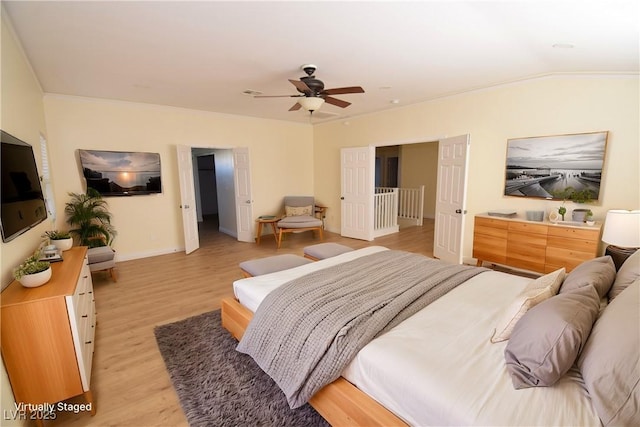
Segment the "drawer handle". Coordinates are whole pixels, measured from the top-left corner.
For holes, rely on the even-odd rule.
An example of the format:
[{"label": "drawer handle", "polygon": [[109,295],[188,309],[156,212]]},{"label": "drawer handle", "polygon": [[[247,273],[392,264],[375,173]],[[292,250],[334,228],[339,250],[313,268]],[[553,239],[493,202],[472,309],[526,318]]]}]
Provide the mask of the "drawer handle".
[{"label": "drawer handle", "polygon": [[88,275],[83,276],[84,279],[87,279],[88,277]]},{"label": "drawer handle", "polygon": [[85,295],[85,292],[81,292],[83,293],[80,293],[77,295],[81,296]]},{"label": "drawer handle", "polygon": [[93,341],[89,341],[85,342],[85,344],[91,344],[92,342]]},{"label": "drawer handle", "polygon": [[83,318],[87,318],[89,316],[85,314],[85,315],[80,316]]}]

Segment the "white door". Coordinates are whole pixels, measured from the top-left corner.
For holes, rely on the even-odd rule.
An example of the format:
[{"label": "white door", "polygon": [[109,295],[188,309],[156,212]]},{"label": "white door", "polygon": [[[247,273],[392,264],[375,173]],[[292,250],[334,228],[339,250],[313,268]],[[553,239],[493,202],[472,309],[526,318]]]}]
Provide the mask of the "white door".
[{"label": "white door", "polygon": [[250,169],[249,156],[248,147],[233,148],[234,168],[234,179],[237,229],[237,240],[247,242],[254,242],[252,203],[253,203],[251,190]]},{"label": "white door", "polygon": [[442,260],[458,264],[462,263],[462,251],[466,198],[469,135],[463,135],[439,141],[435,226],[434,247],[434,256]]},{"label": "white door", "polygon": [[185,246],[185,252],[188,254],[199,248],[199,239],[197,221],[197,215],[195,198],[193,169],[192,160],[191,147],[181,145],[177,145],[177,152],[181,203],[180,207],[182,211],[183,227]]},{"label": "white door", "polygon": [[360,147],[356,148],[341,148],[341,236],[370,241],[373,240],[373,209],[374,187],[374,176],[375,147]]}]

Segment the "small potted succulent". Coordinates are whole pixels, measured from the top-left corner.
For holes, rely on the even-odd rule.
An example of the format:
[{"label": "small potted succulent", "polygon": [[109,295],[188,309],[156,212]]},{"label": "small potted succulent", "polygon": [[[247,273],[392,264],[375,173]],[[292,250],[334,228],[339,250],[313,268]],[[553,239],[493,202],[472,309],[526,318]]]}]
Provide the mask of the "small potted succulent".
[{"label": "small potted succulent", "polygon": [[585,214],[585,221],[587,225],[592,226],[596,223],[595,222],[593,217],[593,213],[589,208]]},{"label": "small potted succulent", "polygon": [[72,248],[73,243],[73,239],[68,231],[49,230],[45,232],[45,236],[49,238],[51,244],[55,246],[59,251],[65,251]]},{"label": "small potted succulent", "polygon": [[40,251],[37,251],[28,258],[23,261],[19,266],[14,269],[13,274],[14,278],[20,282],[24,287],[37,287],[43,285],[49,281],[52,273],[50,263],[46,261],[40,261]]},{"label": "small potted succulent", "polygon": [[564,221],[565,219],[565,215],[567,211],[563,204],[562,206],[561,205],[558,209],[558,213],[561,217],[561,220]]}]

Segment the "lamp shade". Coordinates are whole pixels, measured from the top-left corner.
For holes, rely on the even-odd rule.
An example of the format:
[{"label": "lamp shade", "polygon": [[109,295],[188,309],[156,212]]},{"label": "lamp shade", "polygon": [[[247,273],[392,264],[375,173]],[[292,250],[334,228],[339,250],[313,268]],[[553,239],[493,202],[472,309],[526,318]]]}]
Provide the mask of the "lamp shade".
[{"label": "lamp shade", "polygon": [[310,111],[315,111],[319,109],[322,105],[325,102],[323,98],[317,97],[303,97],[298,100],[298,102],[305,110]]},{"label": "lamp shade", "polygon": [[633,248],[640,247],[640,210],[629,211],[627,210],[609,210],[606,216],[602,240],[606,243],[620,247]]}]

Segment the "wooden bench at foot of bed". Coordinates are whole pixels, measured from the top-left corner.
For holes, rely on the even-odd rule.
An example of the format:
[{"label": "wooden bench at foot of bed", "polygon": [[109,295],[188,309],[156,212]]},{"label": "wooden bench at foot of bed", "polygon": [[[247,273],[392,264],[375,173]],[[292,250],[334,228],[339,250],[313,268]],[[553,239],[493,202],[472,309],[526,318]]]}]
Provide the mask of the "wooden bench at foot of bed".
[{"label": "wooden bench at foot of bed", "polygon": [[[340,377],[316,393],[309,402],[323,418],[327,420],[333,427],[346,426],[406,426],[407,424],[345,379]],[[232,336],[239,340],[243,335],[252,317],[253,313],[233,298],[224,298],[221,303],[221,310],[222,326],[230,332]]]}]

